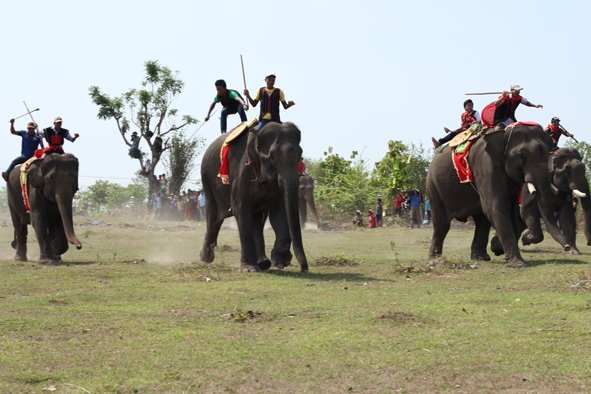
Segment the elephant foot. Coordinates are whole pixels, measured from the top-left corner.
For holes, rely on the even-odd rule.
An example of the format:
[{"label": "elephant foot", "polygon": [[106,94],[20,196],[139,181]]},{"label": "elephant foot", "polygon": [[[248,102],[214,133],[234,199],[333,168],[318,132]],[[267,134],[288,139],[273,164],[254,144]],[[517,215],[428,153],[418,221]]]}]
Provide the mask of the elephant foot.
[{"label": "elephant foot", "polygon": [[247,263],[241,263],[241,265],[239,269],[240,272],[261,272],[261,271],[258,266],[249,264]]},{"label": "elephant foot", "polygon": [[307,264],[303,266],[301,266],[300,271],[302,273],[307,273],[308,271],[308,266]]},{"label": "elephant foot", "polygon": [[59,263],[64,261],[62,260],[61,255],[54,255],[53,260],[54,263]]},{"label": "elephant foot", "polygon": [[214,249],[214,245],[211,246],[207,248],[203,247],[200,253],[200,259],[201,261],[206,263],[210,263],[214,261],[215,254]]},{"label": "elephant foot", "polygon": [[29,260],[27,258],[26,255],[24,256],[19,256],[18,254],[14,256],[14,260],[17,261],[25,262]]},{"label": "elephant foot", "polygon": [[490,261],[491,259],[490,255],[488,255],[485,251],[484,253],[478,252],[472,252],[471,255],[471,259],[473,260],[486,261]]},{"label": "elephant foot", "polygon": [[570,250],[567,251],[565,250],[564,254],[571,255],[579,255],[581,254],[579,250],[574,246],[572,246]]},{"label": "elephant foot", "polygon": [[271,260],[266,257],[265,257],[262,259],[257,263],[258,267],[261,271],[265,271],[269,269],[271,266],[272,265]]},{"label": "elephant foot", "polygon": [[271,258],[274,266],[280,269],[282,269],[291,265],[291,261],[293,256],[291,252],[288,250],[280,252],[275,251],[275,249],[274,249],[271,254]]},{"label": "elephant foot", "polygon": [[45,256],[38,258],[38,263],[41,264],[50,264],[54,262],[55,261],[51,258]]},{"label": "elephant foot", "polygon": [[523,260],[519,258],[511,258],[505,263],[505,267],[512,268],[524,268],[528,266],[526,262]]},{"label": "elephant foot", "polygon": [[498,237],[499,236],[494,236],[491,240],[491,251],[497,256],[504,254],[504,249]]}]

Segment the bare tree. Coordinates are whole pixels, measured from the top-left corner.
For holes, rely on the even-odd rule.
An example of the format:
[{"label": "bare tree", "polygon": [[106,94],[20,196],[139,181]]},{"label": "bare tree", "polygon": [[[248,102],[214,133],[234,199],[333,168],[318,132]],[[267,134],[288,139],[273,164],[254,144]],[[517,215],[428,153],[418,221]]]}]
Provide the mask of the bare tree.
[{"label": "bare tree", "polygon": [[[152,182],[155,171],[163,152],[171,148],[169,133],[178,132],[182,134],[189,126],[198,122],[195,118],[189,115],[183,115],[179,121],[178,110],[170,107],[181,92],[184,86],[184,82],[178,78],[178,71],[172,72],[168,67],[162,66],[156,61],[146,61],[144,65],[146,75],[140,89],[132,89],[118,97],[113,98],[102,92],[98,86],[89,87],[89,94],[93,102],[99,106],[98,119],[115,119],[118,129],[125,144],[130,147],[130,156],[137,159],[140,167],[141,174],[150,180],[150,188],[153,189],[156,185]],[[144,171],[145,165],[144,158],[146,154],[142,152],[138,144],[136,152],[129,132],[133,126],[137,127],[140,141],[144,140],[151,154],[151,167],[148,171]]]}]

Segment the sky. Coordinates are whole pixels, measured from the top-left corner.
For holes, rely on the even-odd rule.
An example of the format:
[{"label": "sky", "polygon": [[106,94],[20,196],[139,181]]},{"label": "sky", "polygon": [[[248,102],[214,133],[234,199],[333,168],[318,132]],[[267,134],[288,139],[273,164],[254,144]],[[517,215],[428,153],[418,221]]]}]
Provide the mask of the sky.
[{"label": "sky", "polygon": [[[64,149],[80,158],[80,185],[85,188],[102,179],[127,185],[139,168],[137,160],[130,159],[114,122],[97,119],[98,108],[87,94],[91,85],[114,97],[140,85],[144,76],[144,61],[153,60],[178,72],[185,85],[173,107],[202,121],[216,93],[214,81],[225,78],[229,88],[244,91],[239,55],[243,55],[247,86],[251,92],[264,85],[264,76],[269,70],[277,74],[276,85],[297,105],[281,112],[282,120],[294,122],[302,131],[303,156],[321,160],[328,147],[345,158],[357,150],[370,164],[386,155],[388,140],[399,140],[432,149],[431,137],[442,138],[444,125],[452,129],[459,127],[466,92],[507,91],[512,83],[523,86],[522,96],[544,108],[519,107],[516,118],[546,125],[554,115],[561,118],[563,126],[580,141],[587,140],[587,94],[591,89],[591,53],[588,40],[591,35],[591,3],[578,1],[393,1],[309,0],[289,1],[262,1],[116,0],[1,1],[0,48],[0,124],[5,121],[0,153],[0,168],[5,169],[20,152],[21,138],[11,135],[9,119],[26,113],[23,101],[32,109],[41,109],[32,115],[42,128],[51,126],[55,116],[63,117],[63,126],[81,137],[73,144],[66,142]],[[208,144],[219,135],[220,104],[213,118],[188,130],[191,135],[197,128]],[[497,96],[471,96],[479,112]],[[26,129],[27,116],[15,121],[16,130]],[[229,116],[229,129],[239,123],[238,115]],[[192,187],[200,178],[196,171],[187,187]],[[156,173],[167,172],[161,162]]]}]

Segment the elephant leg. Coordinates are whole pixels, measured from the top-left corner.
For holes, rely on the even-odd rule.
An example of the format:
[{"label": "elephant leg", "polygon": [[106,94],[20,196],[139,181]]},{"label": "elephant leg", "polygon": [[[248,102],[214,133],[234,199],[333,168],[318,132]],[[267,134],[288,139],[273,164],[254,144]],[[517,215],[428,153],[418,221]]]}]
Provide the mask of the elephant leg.
[{"label": "elephant leg", "polygon": [[34,214],[31,211],[32,221],[33,226],[38,241],[40,253],[38,263],[43,264],[47,264],[53,262],[50,241],[49,243],[48,224],[45,215],[40,213]]},{"label": "elephant leg", "polygon": [[[253,233],[253,223],[255,215],[253,214],[251,205],[247,198],[233,193],[232,199],[233,205],[232,209],[237,223],[240,241],[241,243],[241,259],[240,272],[260,272],[257,262],[257,244],[256,239]],[[262,239],[262,231],[260,231],[260,236]]]},{"label": "elephant leg", "polygon": [[271,266],[271,261],[266,255],[265,249],[264,230],[264,225],[266,221],[268,214],[264,211],[262,212],[253,214],[253,226],[252,224],[253,235],[257,252],[257,264],[260,270],[264,271],[269,269]]},{"label": "elephant leg", "polygon": [[[500,198],[493,201],[486,200],[482,201],[484,210],[491,223],[497,231],[497,235],[503,247],[505,254],[506,266],[512,268],[519,268],[526,267],[527,263],[523,259],[518,248],[516,232],[517,232],[518,210],[517,202],[513,202],[508,198]],[[507,224],[507,219],[511,220]]]},{"label": "elephant leg", "polygon": [[27,223],[23,224],[21,219],[17,213],[11,210],[11,218],[13,223],[14,231],[14,239],[12,245],[16,250],[14,260],[19,261],[27,261],[27,244],[26,246],[28,231]]},{"label": "elephant leg", "polygon": [[561,207],[559,211],[559,215],[560,227],[564,235],[566,240],[572,248],[568,253],[575,255],[579,255],[580,253],[576,246],[576,219],[574,210],[572,208],[572,204],[569,200]]},{"label": "elephant leg", "polygon": [[471,247],[471,259],[478,260],[488,261],[491,259],[486,250],[487,248],[491,225],[489,221],[484,214],[482,215],[472,215],[475,223],[475,230],[473,240]]},{"label": "elephant leg", "polygon": [[313,217],[318,227],[319,225],[320,227],[320,220],[315,206],[315,202],[312,193],[312,195],[308,200],[308,204]]},{"label": "elephant leg", "polygon": [[437,218],[434,215],[433,220],[433,234],[430,248],[429,259],[433,260],[442,255],[443,249],[443,243],[450,228],[450,221]]},{"label": "elephant leg", "polygon": [[[214,261],[215,255],[214,249],[217,244],[217,239],[224,219],[219,215],[217,203],[213,199],[207,200],[207,208],[205,212],[206,228],[206,232],[200,253],[200,260],[203,262],[210,263]],[[210,193],[205,195],[211,195]]]},{"label": "elephant leg", "polygon": [[270,210],[269,216],[270,222],[276,235],[275,243],[271,253],[271,258],[273,265],[280,269],[289,266],[293,257],[292,253],[290,251],[291,242],[292,242],[286,213],[283,202],[281,200],[274,208]]}]

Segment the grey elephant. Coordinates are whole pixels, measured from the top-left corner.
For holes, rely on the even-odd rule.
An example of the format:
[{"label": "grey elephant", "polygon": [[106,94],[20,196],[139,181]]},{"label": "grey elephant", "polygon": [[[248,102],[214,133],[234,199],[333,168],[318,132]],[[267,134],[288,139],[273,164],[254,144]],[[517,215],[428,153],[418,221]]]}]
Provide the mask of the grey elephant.
[{"label": "grey elephant", "polygon": [[[591,206],[589,185],[586,176],[586,169],[579,152],[574,148],[560,148],[551,156],[549,162],[552,193],[552,203],[553,211],[557,213],[560,228],[571,248],[570,254],[581,254],[576,245],[576,219],[572,204],[574,195],[580,199],[584,218],[585,218],[584,233],[587,241],[587,245],[591,245]],[[527,229],[521,237],[523,245],[536,244],[542,242],[544,237],[540,221],[541,215],[535,196],[530,193],[528,189],[524,187],[520,212],[522,220],[521,230]],[[495,254],[503,254],[503,247],[494,237],[491,241],[491,248]]]},{"label": "grey elephant", "polygon": [[471,215],[475,223],[475,231],[471,247],[471,259],[490,260],[487,249],[491,225],[495,228],[505,253],[506,267],[523,267],[527,265],[521,256],[517,242],[519,222],[519,212],[518,199],[521,187],[525,183],[535,195],[543,217],[551,234],[567,251],[571,248],[557,226],[553,215],[547,164],[552,141],[539,125],[518,123],[503,130],[491,129],[473,142],[468,157],[468,163],[474,177],[474,183],[461,183],[452,162],[450,146],[445,148],[435,156],[430,166],[427,177],[427,194],[430,196],[433,228],[433,235],[429,255],[433,259],[442,253],[444,240],[450,228],[450,223],[454,219],[465,222]]},{"label": "grey elephant", "polygon": [[[300,146],[301,132],[293,123],[288,123],[270,123],[257,132],[254,128],[244,132],[232,142],[228,155],[229,177],[229,185],[222,184],[218,176],[220,169],[220,151],[227,135],[222,135],[209,146],[202,159],[201,170],[203,189],[207,200],[206,221],[207,229],[200,254],[201,261],[210,262],[214,261],[214,250],[220,228],[225,218],[234,216],[237,222],[241,246],[241,261],[240,270],[244,272],[267,270],[272,264],[281,269],[291,264],[292,256],[290,249],[293,241],[293,250],[300,265],[301,272],[308,272],[308,265],[303,246],[300,225],[298,203],[298,193],[299,183],[297,165],[303,152]],[[266,256],[263,229],[267,215],[272,226],[276,236],[270,259]]]},{"label": "grey elephant", "polygon": [[302,228],[304,228],[307,221],[307,209],[309,205],[310,211],[317,226],[320,226],[320,220],[315,206],[314,193],[314,178],[308,175],[304,175],[299,177],[299,203],[300,223]]},{"label": "grey elephant", "polygon": [[49,154],[45,158],[33,162],[28,169],[28,178],[27,185],[30,213],[26,212],[20,180],[20,166],[10,173],[7,185],[8,203],[14,228],[15,239],[12,246],[16,248],[15,260],[22,261],[27,261],[27,224],[32,224],[38,241],[40,252],[39,263],[49,263],[61,260],[61,255],[68,251],[68,243],[75,245],[77,249],[81,249],[81,244],[74,232],[72,214],[72,199],[78,188],[78,159],[70,154]]}]

